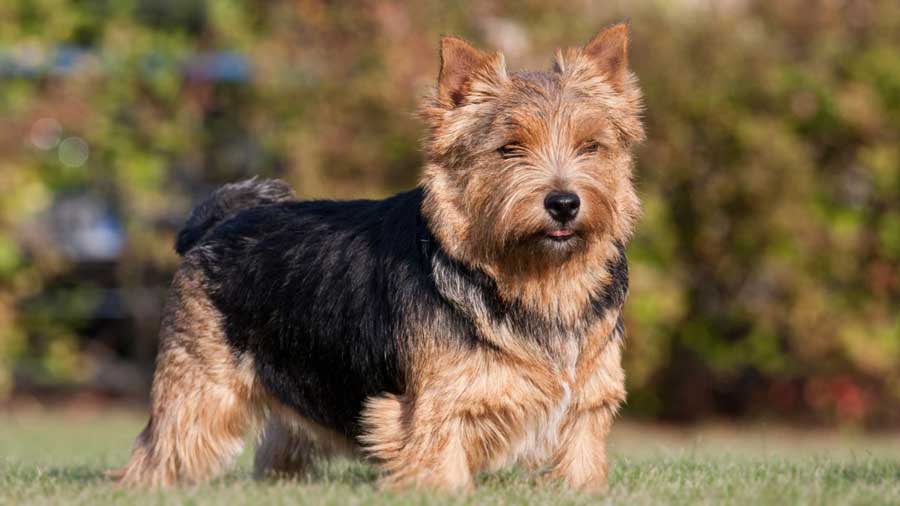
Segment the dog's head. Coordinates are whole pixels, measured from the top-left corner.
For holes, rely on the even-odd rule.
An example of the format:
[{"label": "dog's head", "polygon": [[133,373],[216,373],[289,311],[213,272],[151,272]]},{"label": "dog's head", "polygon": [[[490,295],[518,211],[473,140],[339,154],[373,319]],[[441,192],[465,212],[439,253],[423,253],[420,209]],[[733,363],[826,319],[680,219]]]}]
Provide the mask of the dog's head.
[{"label": "dog's head", "polygon": [[583,47],[560,51],[551,70],[508,72],[502,54],[482,52],[458,37],[444,37],[441,42],[441,68],[435,92],[421,110],[430,132],[426,142],[427,167],[422,181],[427,193],[424,210],[432,229],[451,254],[477,265],[488,266],[507,263],[548,267],[572,260],[605,238],[628,239],[640,207],[631,182],[632,162],[630,147],[643,138],[641,93],[627,62],[628,26],[622,23],[603,30]]}]

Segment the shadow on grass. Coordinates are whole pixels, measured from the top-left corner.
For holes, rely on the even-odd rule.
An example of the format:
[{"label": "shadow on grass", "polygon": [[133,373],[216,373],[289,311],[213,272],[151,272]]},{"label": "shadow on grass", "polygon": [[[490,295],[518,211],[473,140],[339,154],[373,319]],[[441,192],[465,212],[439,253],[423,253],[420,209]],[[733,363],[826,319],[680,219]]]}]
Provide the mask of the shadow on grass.
[{"label": "shadow on grass", "polygon": [[[318,460],[307,473],[299,475],[273,475],[266,478],[261,482],[291,482],[305,484],[320,484],[324,483],[345,485],[354,488],[362,486],[374,486],[379,476],[379,472],[375,466],[360,460],[345,458],[339,458],[328,460]],[[254,479],[250,473],[236,472],[238,473],[230,473],[223,479],[227,482],[238,481],[247,479],[252,480]]]},{"label": "shadow on grass", "polygon": [[[275,476],[258,481],[248,469],[234,469],[211,481],[210,485],[232,485],[244,483],[272,483],[283,482],[303,484],[330,484],[342,485],[354,488],[374,485],[379,475],[375,467],[362,461],[357,461],[346,459],[339,459],[331,461],[320,461],[306,474],[299,476]],[[109,475],[109,470],[105,466],[87,465],[56,466],[28,465],[0,461],[0,483],[26,482],[35,483],[45,482],[76,485],[81,487],[93,485],[116,487],[116,480]]]},{"label": "shadow on grass", "polygon": [[[353,488],[366,487],[375,487],[381,472],[374,464],[361,460],[338,458],[339,459],[318,461],[309,472],[299,476],[281,476],[275,475],[267,478],[262,482],[288,482],[311,485],[318,484],[341,485]],[[555,482],[540,479],[540,473],[528,472],[518,466],[502,470],[488,473],[479,473],[476,477],[476,486],[498,488],[513,486],[534,486],[555,487],[559,485]],[[229,483],[246,479],[254,479],[247,473],[231,473],[222,479]]]},{"label": "shadow on grass", "polygon": [[900,482],[900,463],[888,461],[867,461],[869,462],[842,464],[831,464],[826,467],[825,472],[826,479],[830,481],[839,481],[872,485],[878,485],[886,483],[895,483]]},{"label": "shadow on grass", "polygon": [[86,466],[75,466],[71,467],[59,467],[51,468],[46,471],[46,475],[50,477],[85,483],[90,482],[98,482],[111,481],[106,474],[106,470],[101,470]]}]

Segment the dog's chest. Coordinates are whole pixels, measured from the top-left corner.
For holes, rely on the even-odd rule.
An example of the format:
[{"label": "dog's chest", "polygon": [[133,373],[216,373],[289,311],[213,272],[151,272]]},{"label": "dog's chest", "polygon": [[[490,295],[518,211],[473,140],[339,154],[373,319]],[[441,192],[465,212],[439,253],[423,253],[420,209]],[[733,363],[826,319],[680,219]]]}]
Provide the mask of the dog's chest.
[{"label": "dog's chest", "polygon": [[571,383],[564,380],[560,382],[561,395],[551,400],[546,411],[533,412],[528,419],[522,421],[522,430],[518,437],[512,441],[510,452],[504,460],[508,463],[522,462],[529,466],[537,464],[545,463],[559,445],[562,436],[561,429],[573,401],[573,393]]},{"label": "dog's chest", "polygon": [[522,421],[522,433],[512,446],[508,460],[524,462],[528,464],[545,462],[560,444],[562,426],[571,409],[576,397],[575,371],[580,351],[578,343],[573,340],[570,344],[558,350],[559,354],[550,366],[554,371],[553,375],[558,383],[558,389],[552,389],[557,393],[545,397],[545,409],[532,411],[526,420]]}]

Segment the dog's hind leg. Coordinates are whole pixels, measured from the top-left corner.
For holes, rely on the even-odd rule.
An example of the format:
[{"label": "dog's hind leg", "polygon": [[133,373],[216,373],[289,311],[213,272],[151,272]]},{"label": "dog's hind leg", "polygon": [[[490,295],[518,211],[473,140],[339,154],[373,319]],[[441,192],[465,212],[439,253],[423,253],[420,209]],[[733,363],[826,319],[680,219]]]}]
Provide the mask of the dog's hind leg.
[{"label": "dog's hind leg", "polygon": [[313,461],[315,451],[314,444],[310,436],[304,431],[289,425],[276,415],[271,415],[266,423],[254,459],[254,474],[257,479],[272,477],[299,477],[308,472]]},{"label": "dog's hind leg", "polygon": [[259,445],[256,449],[256,455],[253,460],[254,475],[259,479],[270,477],[289,478],[299,477],[308,472],[313,460],[314,449],[312,441],[308,434],[285,423],[280,417],[273,415],[267,420],[261,436]]},{"label": "dog's hind leg", "polygon": [[167,486],[179,483],[197,483],[211,478],[226,468],[242,449],[244,438],[263,410],[251,360],[238,358],[227,345],[221,325],[222,317],[209,300],[202,287],[202,274],[186,263],[175,276],[161,331],[160,347],[151,395],[151,419],[136,440],[129,463],[118,473],[121,483],[128,485]]},{"label": "dog's hind leg", "polygon": [[256,452],[254,466],[257,479],[269,477],[284,478],[296,478],[310,472],[317,459],[341,455],[351,456],[356,454],[356,448],[346,437],[323,427],[295,413],[289,408],[273,400],[270,404],[270,414],[263,431]]}]

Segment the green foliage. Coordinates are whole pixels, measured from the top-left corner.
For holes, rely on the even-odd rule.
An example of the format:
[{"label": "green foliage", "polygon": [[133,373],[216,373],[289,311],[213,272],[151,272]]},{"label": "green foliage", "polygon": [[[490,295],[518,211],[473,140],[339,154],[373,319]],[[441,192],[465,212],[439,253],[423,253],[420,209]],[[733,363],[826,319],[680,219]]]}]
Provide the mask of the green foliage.
[{"label": "green foliage", "polygon": [[[88,194],[105,202],[121,219],[126,241],[111,284],[123,291],[127,310],[139,316],[121,356],[149,365],[159,300],[147,306],[146,288],[161,289],[177,262],[170,248],[175,228],[199,193],[218,183],[257,174],[283,176],[305,197],[380,196],[414,185],[421,159],[418,149],[421,127],[412,112],[437,72],[436,44],[439,33],[457,33],[505,51],[512,66],[545,66],[552,47],[583,42],[605,24],[628,16],[633,26],[632,64],[646,91],[648,141],[639,152],[638,183],[647,210],[631,249],[633,284],[628,310],[632,412],[680,418],[712,414],[744,415],[772,412],[829,421],[897,423],[900,397],[900,150],[900,6],[889,0],[840,2],[640,2],[618,9],[560,1],[375,3],[364,9],[351,3],[206,1],[174,2],[79,2],[18,0],[0,8],[0,46],[16,51],[47,51],[61,44],[88,48],[93,56],[81,70],[63,76],[7,77],[0,81],[0,107],[4,112],[0,165],[0,212],[0,395],[10,388],[13,370],[61,381],[91,378],[90,360],[60,358],[88,354],[92,291],[70,289],[86,277],[38,227],[60,196]],[[216,50],[247,54],[251,67],[249,82],[217,82],[185,77],[184,64],[194,55]],[[88,160],[77,165],[59,144],[75,136],[89,145]],[[60,129],[42,148],[33,141],[38,121],[50,117]],[[60,302],[58,319],[47,301]]]},{"label": "green foliage", "polygon": [[[857,3],[814,9],[804,2],[750,4],[746,10],[710,12],[703,22],[680,23],[659,14],[635,22],[638,39],[633,60],[646,87],[650,141],[640,158],[643,193],[662,196],[665,202],[653,224],[643,223],[634,251],[663,249],[656,267],[680,285],[682,305],[680,315],[668,318],[667,352],[659,374],[640,385],[662,397],[661,410],[670,416],[689,417],[715,410],[743,415],[754,396],[762,397],[760,409],[791,410],[808,409],[825,418],[896,420],[896,413],[883,407],[898,383],[900,280],[894,246],[896,213],[900,202],[900,167],[897,159],[898,123],[896,57],[900,11],[892,3]],[[648,287],[633,293],[632,302],[660,296]],[[822,400],[810,391],[817,380],[830,384]],[[844,375],[850,375],[849,396],[833,384]],[[658,229],[665,229],[667,243],[659,247]],[[644,330],[633,326],[634,341],[644,338]]]}]

